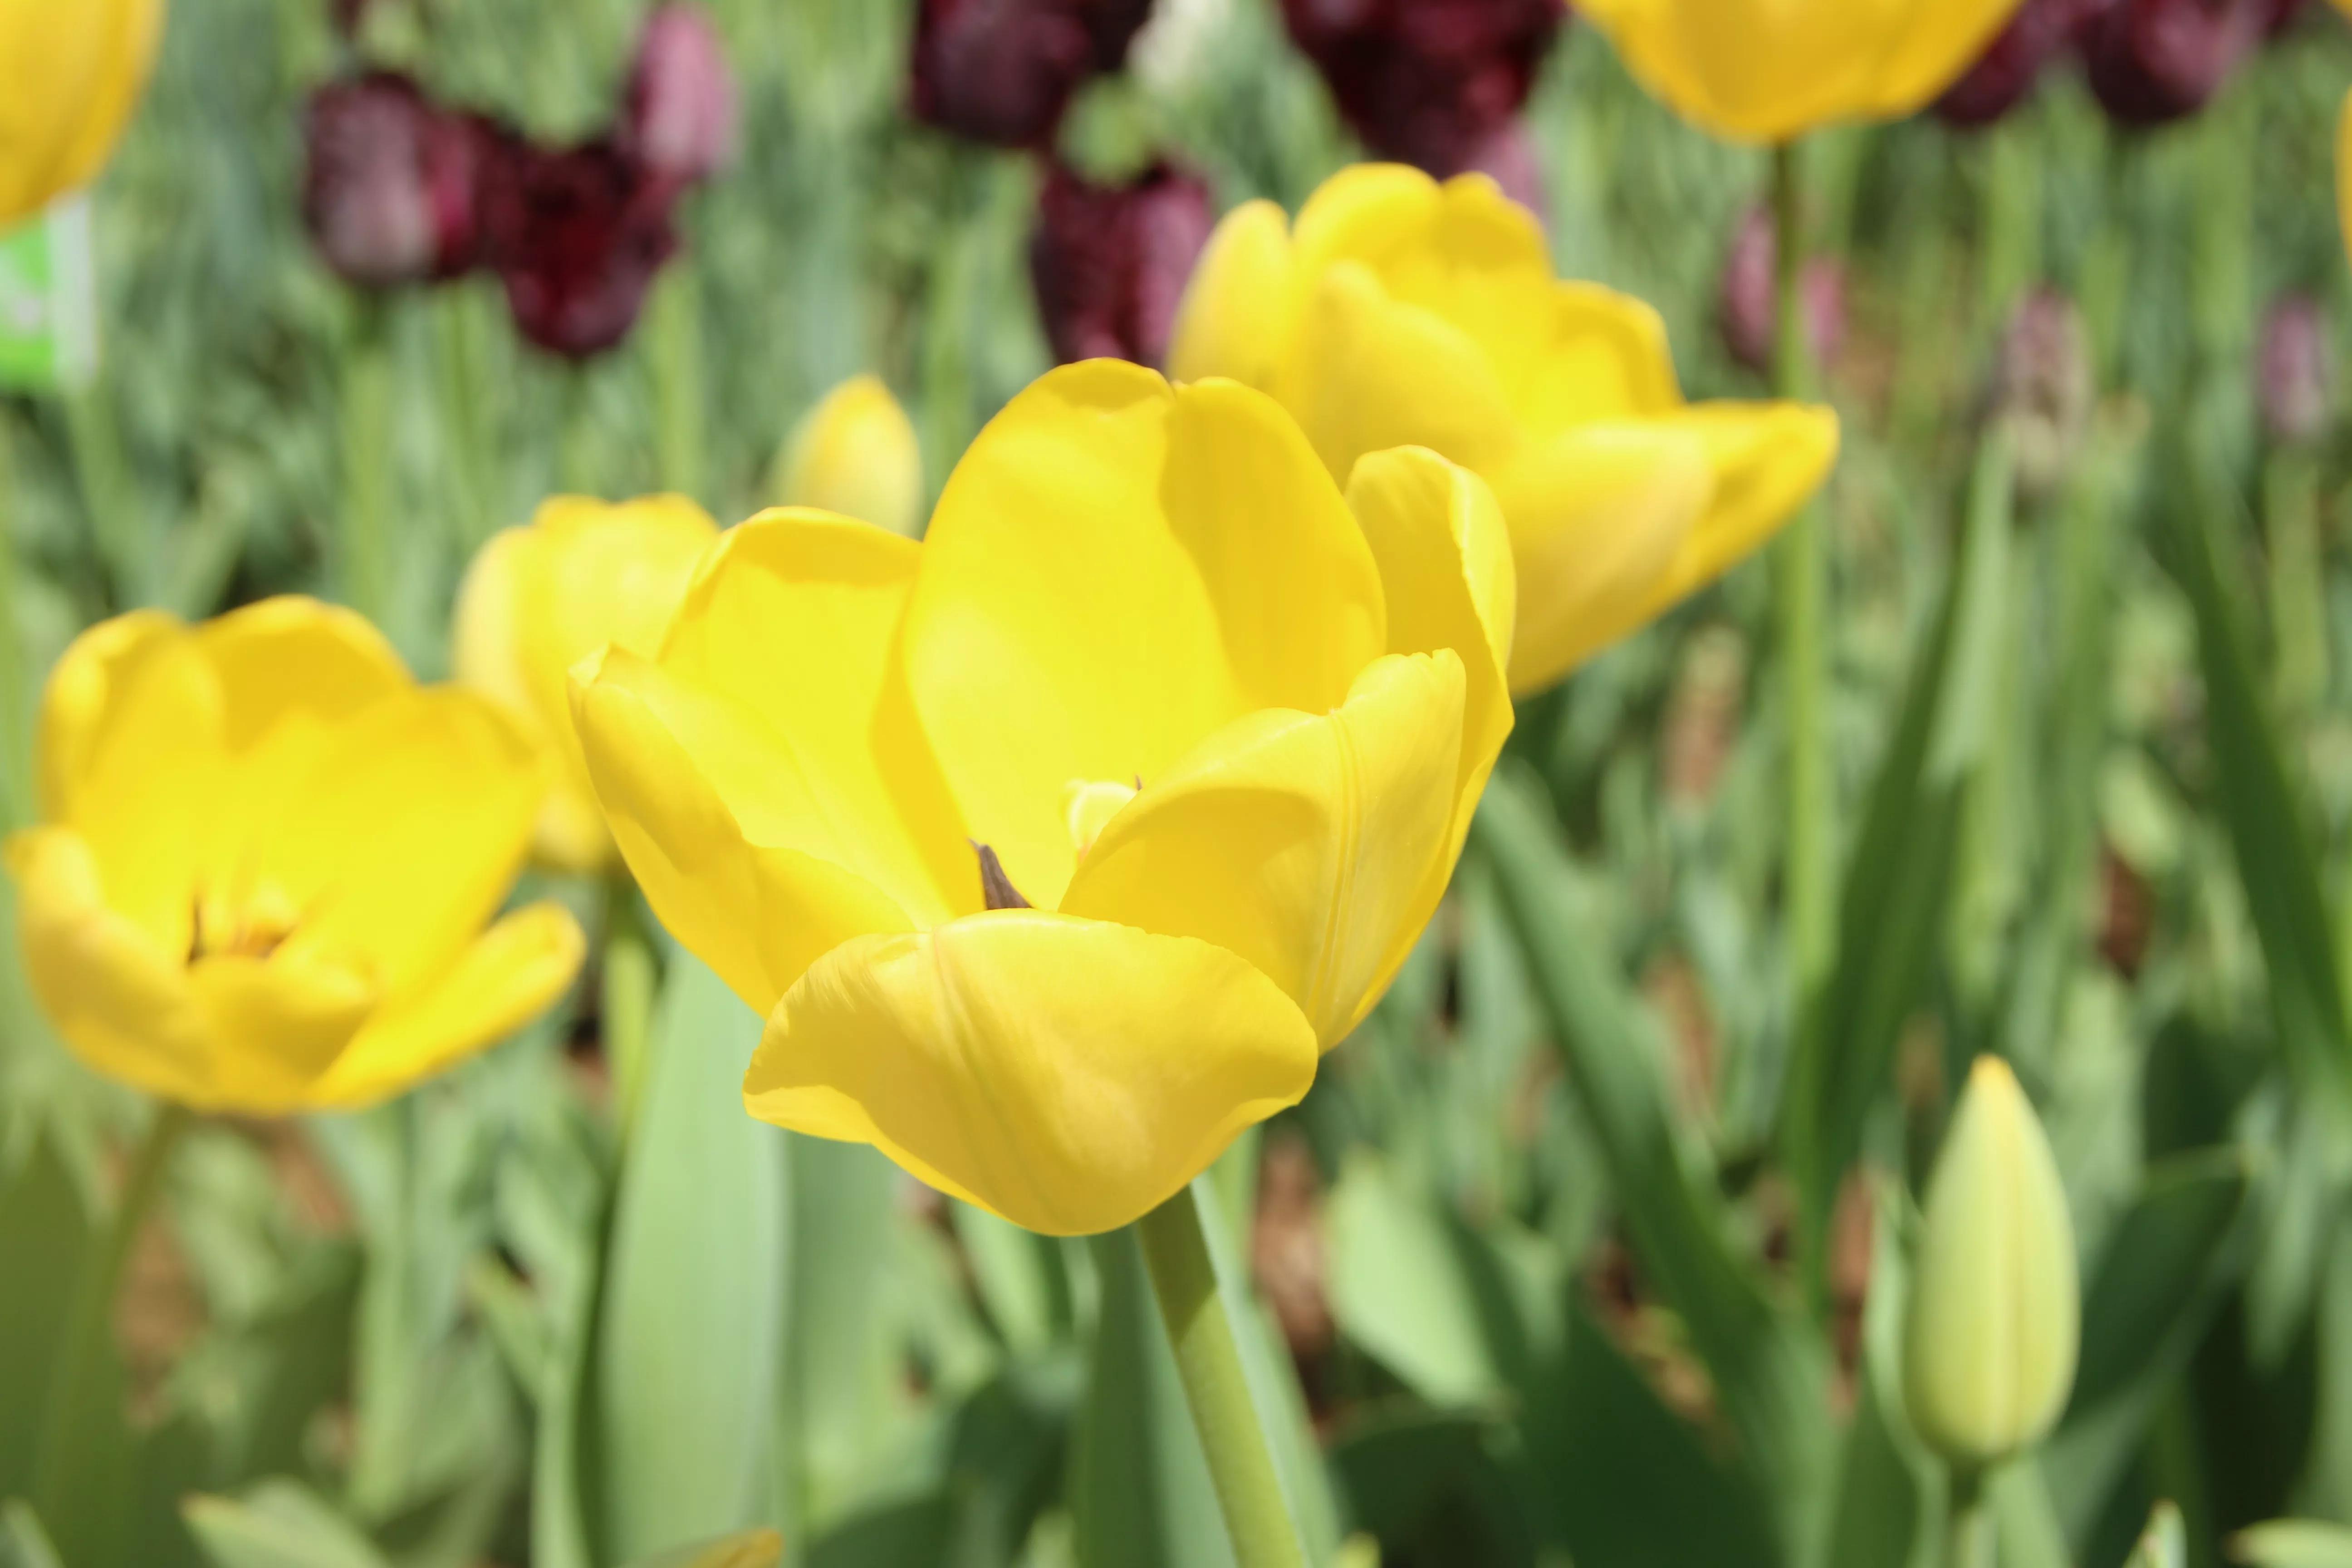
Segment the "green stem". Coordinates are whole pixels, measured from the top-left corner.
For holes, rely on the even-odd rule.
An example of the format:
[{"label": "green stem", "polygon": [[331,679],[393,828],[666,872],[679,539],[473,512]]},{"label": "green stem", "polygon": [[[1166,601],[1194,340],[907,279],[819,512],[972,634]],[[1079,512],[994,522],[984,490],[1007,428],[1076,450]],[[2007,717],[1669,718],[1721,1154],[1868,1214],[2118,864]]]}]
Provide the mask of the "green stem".
[{"label": "green stem", "polygon": [[1250,1394],[1232,1323],[1227,1317],[1202,1229],[1196,1186],[1189,1186],[1137,1222],[1136,1227],[1239,1568],[1305,1568],[1306,1559],[1269,1445]]},{"label": "green stem", "polygon": [[55,1531],[80,1510],[109,1416],[120,1420],[120,1395],[106,1374],[116,1300],[128,1257],[160,1193],[172,1154],[194,1118],[184,1107],[163,1102],[152,1115],[106,1228],[91,1240],[76,1283],[72,1311],[49,1386],[36,1467],[33,1493],[37,1513]]},{"label": "green stem", "polygon": [[1986,1500],[1981,1470],[1954,1467],[1949,1473],[1948,1504],[1940,1568],[1994,1568],[1996,1554],[1992,1520]]},{"label": "green stem", "polygon": [[636,889],[625,871],[614,870],[607,883],[605,931],[600,1006],[603,1047],[612,1079],[615,1123],[626,1136],[641,1100],[648,1062],[650,1022],[656,987],[655,957],[636,911]]},{"label": "green stem", "polygon": [[2307,721],[2325,701],[2328,678],[2326,616],[2326,581],[2319,531],[2320,488],[2313,461],[2307,452],[2292,447],[2273,451],[2264,467],[2263,490],[2269,557],[2273,662],[2271,678],[2280,717],[2292,727]]},{"label": "green stem", "polygon": [[653,301],[648,350],[655,404],[657,458],[662,489],[704,501],[706,416],[700,287],[694,258],[690,255],[675,262],[656,289]]},{"label": "green stem", "polygon": [[388,598],[391,468],[391,370],[384,309],[380,301],[365,297],[359,303],[357,323],[342,365],[341,423],[343,494],[341,510],[341,575],[343,600],[371,621],[382,626]]},{"label": "green stem", "polygon": [[94,377],[88,384],[68,390],[62,397],[70,458],[113,606],[121,610],[149,603],[151,556],[137,510],[138,497],[125,459],[121,434],[107,381]]},{"label": "green stem", "polygon": [[10,828],[31,825],[39,816],[32,760],[31,694],[28,689],[28,659],[16,612],[16,559],[12,437],[8,428],[0,425],[0,787],[5,787],[5,807],[0,807],[0,823]]}]

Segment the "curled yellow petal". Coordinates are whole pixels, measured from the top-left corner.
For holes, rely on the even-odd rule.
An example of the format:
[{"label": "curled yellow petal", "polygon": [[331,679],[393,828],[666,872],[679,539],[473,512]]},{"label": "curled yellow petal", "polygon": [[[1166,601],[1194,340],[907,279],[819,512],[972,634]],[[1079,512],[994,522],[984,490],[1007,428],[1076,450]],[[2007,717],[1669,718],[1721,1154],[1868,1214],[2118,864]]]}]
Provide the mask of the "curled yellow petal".
[{"label": "curled yellow petal", "polygon": [[1710,403],[1688,408],[1669,422],[1672,428],[1696,436],[1704,447],[1714,480],[1709,506],[1684,541],[1643,610],[1644,619],[1663,612],[1752,553],[1773,537],[1820,489],[1836,462],[1841,431],[1835,413],[1823,407],[1791,404],[1753,405]]},{"label": "curled yellow petal", "polygon": [[923,478],[916,432],[906,413],[878,377],[862,374],[833,388],[794,426],[778,457],[772,489],[776,505],[820,510],[873,523],[895,534],[913,539],[922,531]]},{"label": "curled yellow petal", "polygon": [[929,1184],[1043,1235],[1083,1235],[1115,1229],[1159,1205],[1205,1168],[1241,1130],[1298,1100],[1312,1082],[1318,1056],[1313,1029],[1272,983],[1234,954],[1203,942],[1035,910],[970,916],[921,934],[868,937],[845,944],[812,967],[775,1010],[744,1080],[745,1104],[754,1116],[816,1136],[870,1142]]}]

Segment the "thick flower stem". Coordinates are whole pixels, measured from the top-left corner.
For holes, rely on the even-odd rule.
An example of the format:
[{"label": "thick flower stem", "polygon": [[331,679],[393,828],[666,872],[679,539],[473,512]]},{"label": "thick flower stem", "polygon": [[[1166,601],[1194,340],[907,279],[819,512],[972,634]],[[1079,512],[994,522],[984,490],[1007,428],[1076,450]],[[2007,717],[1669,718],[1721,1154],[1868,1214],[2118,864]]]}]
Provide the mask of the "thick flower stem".
[{"label": "thick flower stem", "polygon": [[633,1123],[646,1074],[651,1017],[656,981],[654,953],[637,913],[635,887],[625,871],[614,871],[606,886],[606,914],[600,1003],[602,1043],[612,1082],[615,1124],[625,1133]]},{"label": "thick flower stem", "polygon": [[1996,1557],[1993,1524],[1984,1494],[1982,1471],[1955,1467],[1950,1472],[1944,1547],[1939,1568],[1994,1568]]},{"label": "thick flower stem", "polygon": [[1269,1445],[1251,1397],[1233,1327],[1222,1301],[1198,1207],[1197,1187],[1190,1185],[1135,1224],[1239,1568],[1305,1568],[1306,1556],[1289,1510]]},{"label": "thick flower stem", "polygon": [[384,305],[371,298],[360,300],[357,324],[343,361],[341,392],[342,493],[338,562],[344,602],[373,622],[383,625],[389,596],[392,466],[393,372]]},{"label": "thick flower stem", "polygon": [[[1825,728],[1826,652],[1823,638],[1826,566],[1819,504],[1810,502],[1795,515],[1778,547],[1777,619],[1786,710],[1788,816],[1785,878],[1786,936],[1800,1016],[1827,974],[1834,951],[1830,780]],[[1790,400],[1808,397],[1813,374],[1801,300],[1804,263],[1801,171],[1796,143],[1778,146],[1771,159],[1777,261],[1776,395]]]},{"label": "thick flower stem", "polygon": [[172,1154],[193,1119],[184,1108],[163,1102],[152,1118],[106,1227],[90,1238],[76,1283],[71,1312],[48,1390],[36,1465],[34,1497],[36,1513],[54,1530],[63,1529],[89,1481],[89,1473],[109,1417],[119,1419],[120,1394],[104,1373],[117,1297],[126,1260],[162,1189]]}]

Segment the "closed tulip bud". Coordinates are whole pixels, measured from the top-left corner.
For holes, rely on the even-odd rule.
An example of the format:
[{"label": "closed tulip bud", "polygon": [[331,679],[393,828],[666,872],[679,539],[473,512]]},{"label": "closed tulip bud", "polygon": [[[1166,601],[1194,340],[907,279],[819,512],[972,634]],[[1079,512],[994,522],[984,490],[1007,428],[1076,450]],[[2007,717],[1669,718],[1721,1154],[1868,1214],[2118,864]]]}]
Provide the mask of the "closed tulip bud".
[{"label": "closed tulip bud", "polygon": [[1206,187],[1199,179],[1161,162],[1126,184],[1097,184],[1057,163],[1041,192],[1030,253],[1032,278],[1043,325],[1057,362],[1066,363],[1090,358],[1120,358],[1156,367],[1163,366],[1186,283],[1214,225]]},{"label": "closed tulip bud", "polygon": [[2269,34],[2276,18],[2273,0],[2107,0],[2100,13],[2084,26],[2082,47],[2090,88],[2110,118],[2126,125],[2153,127],[2197,112]]},{"label": "closed tulip bud", "polygon": [[1077,88],[1093,75],[1118,69],[1150,13],[1150,0],[921,0],[914,26],[911,105],[918,119],[968,139],[1012,148],[1041,148],[1050,143]]},{"label": "closed tulip bud", "polygon": [[2032,292],[2013,313],[2002,341],[1994,396],[1996,416],[2006,422],[2011,435],[2017,486],[2022,496],[2034,500],[2052,494],[2070,472],[2085,438],[2096,397],[2086,329],[2072,300],[2046,287]]},{"label": "closed tulip bud", "polygon": [[453,672],[458,682],[499,702],[549,761],[552,780],[535,826],[534,856],[541,863],[565,871],[597,873],[613,864],[616,852],[596,803],[572,726],[566,681],[572,666],[610,645],[645,655],[656,650],[698,561],[719,533],[710,517],[684,498],[658,495],[613,506],[581,497],[557,497],[542,504],[528,526],[502,530],[476,554],[460,588],[453,626]]},{"label": "closed tulip bud", "polygon": [[1912,1425],[1956,1468],[1980,1468],[2035,1443],[2056,1420],[2073,1384],[2080,1339],[2079,1284],[2072,1223],[2054,1159],[2030,1103],[2005,1062],[1979,1057],[1957,1107],[1930,1181],[1906,1328],[1906,1390]]},{"label": "closed tulip bud", "polygon": [[1529,93],[1534,75],[1568,15],[1560,0],[1282,0],[1289,35],[1322,74],[1343,117],[1374,155],[1415,165],[1441,178],[1478,168],[1492,173],[1482,160],[1494,138],[1513,125]]},{"label": "closed tulip bud", "polygon": [[164,7],[161,0],[0,0],[0,230],[95,177],[106,161],[149,76],[163,27]]},{"label": "closed tulip bud", "polygon": [[2106,0],[2026,0],[1992,43],[1962,77],[1937,101],[1936,113],[1948,124],[1973,129],[1997,121],[2029,97],[2043,68],[2067,48],[2085,21],[2102,8]]},{"label": "closed tulip bud", "polygon": [[662,4],[648,17],[640,35],[618,140],[625,152],[658,174],[687,184],[703,181],[732,160],[736,148],[738,110],[736,88],[717,28],[703,7],[687,3]]},{"label": "closed tulip bud", "polygon": [[2327,317],[2318,302],[2307,295],[2294,294],[2275,301],[2265,318],[2259,347],[2257,400],[2268,435],[2280,444],[2308,443],[2325,433],[2333,418],[2333,357]]},{"label": "closed tulip bud", "polygon": [[579,361],[608,349],[624,340],[637,320],[646,290],[678,243],[672,219],[679,186],[605,141],[557,151],[521,144],[493,162],[485,188],[484,222],[489,259],[500,277],[517,328],[529,342],[551,353]]},{"label": "closed tulip bud", "polygon": [[[1778,239],[1773,217],[1768,207],[1751,207],[1737,230],[1723,278],[1718,317],[1727,349],[1738,363],[1761,374],[1771,370],[1777,339]],[[1843,349],[1846,328],[1844,272],[1834,258],[1816,257],[1806,262],[1801,281],[1801,304],[1809,350],[1815,364],[1832,364]]]},{"label": "closed tulip bud", "polygon": [[923,479],[917,435],[907,415],[878,377],[864,374],[836,386],[795,425],[779,455],[772,489],[777,505],[816,509],[862,520],[905,537],[917,537],[922,530]]},{"label": "closed tulip bud", "polygon": [[480,196],[488,166],[505,153],[506,134],[480,117],[452,112],[430,101],[414,81],[394,72],[378,72],[327,85],[312,94],[304,115],[306,162],[302,195],[303,219],[322,260],[349,283],[373,289],[454,277],[471,269],[480,259]]}]

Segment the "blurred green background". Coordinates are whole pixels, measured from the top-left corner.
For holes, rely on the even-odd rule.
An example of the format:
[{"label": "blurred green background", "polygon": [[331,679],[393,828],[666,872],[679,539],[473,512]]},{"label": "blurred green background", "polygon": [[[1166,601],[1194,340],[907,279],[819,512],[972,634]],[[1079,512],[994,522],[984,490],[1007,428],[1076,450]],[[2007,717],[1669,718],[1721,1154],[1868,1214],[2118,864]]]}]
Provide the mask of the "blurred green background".
[{"label": "blurred green background", "polygon": [[[2255,398],[2263,318],[2290,290],[2324,302],[2326,364],[2342,363],[2346,263],[2333,201],[2333,121],[2352,70],[2352,35],[2316,8],[2191,122],[2124,136],[2064,73],[1987,133],[1920,121],[1824,135],[1810,148],[1814,245],[1843,255],[1851,327],[1825,381],[1847,434],[1827,503],[1834,562],[1832,722],[1845,883],[1840,962],[1819,1018],[1789,1005],[1777,911],[1782,785],[1767,565],[1760,561],[1528,704],[1450,901],[1391,994],[1302,1104],[1217,1167],[1232,1289],[1257,1285],[1250,1352],[1308,1536],[1324,1560],[1423,1565],[1895,1564],[1927,1560],[1941,1491],[1887,1384],[1915,1185],[1968,1058],[1992,1049],[2016,1061],[2056,1144],[2084,1258],[2086,1348],[2074,1404],[2053,1441],[1997,1486],[2004,1563],[2120,1564],[2159,1498],[2181,1509],[2189,1563],[2219,1563],[2231,1531],[2284,1514],[2352,1526],[2352,582],[2344,557],[2347,425],[2298,443],[2266,437]],[[735,1088],[759,1025],[692,959],[668,952],[653,1071],[623,1159],[593,998],[395,1106],[288,1126],[210,1122],[188,1143],[117,1322],[126,1400],[104,1492],[62,1521],[0,1507],[0,1563],[251,1568],[599,1568],[763,1523],[812,1568],[1230,1563],[1132,1242],[1048,1243],[916,1188],[870,1151],[798,1139],[744,1118]],[[914,415],[933,492],[977,426],[1047,363],[1026,273],[1036,169],[913,125],[902,113],[907,3],[714,0],[743,96],[741,156],[684,207],[685,245],[625,346],[579,372],[520,347],[488,279],[363,302],[314,260],[297,214],[302,99],[350,62],[320,0],[180,0],[153,89],[95,198],[103,372],[63,396],[0,396],[0,490],[22,646],[5,688],[21,752],[42,672],[82,626],[140,604],[198,616],[277,591],[353,592],[342,519],[359,460],[388,464],[387,553],[365,594],[421,675],[446,674],[450,598],[471,550],[553,491],[685,490],[730,522],[760,504],[790,423],[840,377],[877,370]],[[1655,304],[1691,396],[1761,395],[1717,331],[1725,252],[1766,171],[1644,98],[1596,33],[1568,29],[1528,109],[1559,267]],[[1268,0],[1163,0],[1124,78],[1090,88],[1066,135],[1072,156],[1108,170],[1165,148],[1234,201],[1297,202],[1355,152]],[[131,1097],[91,1080],[50,1038],[9,959],[0,1043],[0,1499],[26,1491],[44,1378]],[[551,138],[586,135],[608,113],[642,15],[636,0],[384,0],[366,23],[366,57]],[[1790,1261],[1808,1190],[1775,1132],[1807,1031],[1825,1038],[1820,1113],[1878,1180],[1847,1184],[1818,1270]],[[2042,288],[2080,310],[2080,367],[2000,369],[2011,314]],[[386,370],[354,374],[355,345],[381,332]],[[594,927],[596,889],[557,887]]]}]

